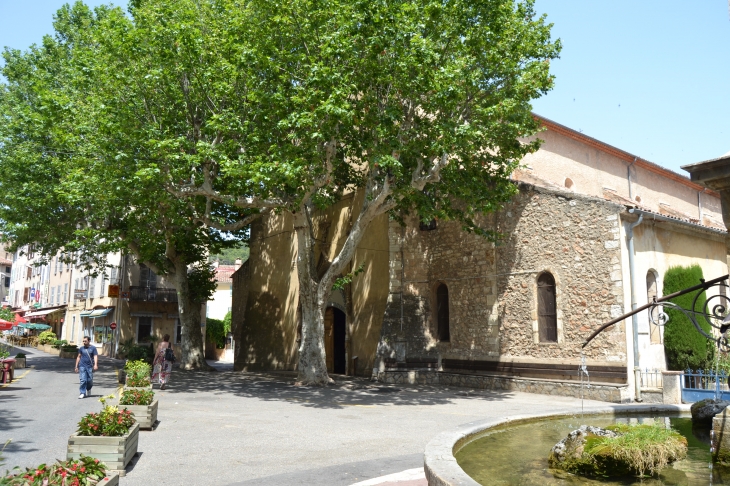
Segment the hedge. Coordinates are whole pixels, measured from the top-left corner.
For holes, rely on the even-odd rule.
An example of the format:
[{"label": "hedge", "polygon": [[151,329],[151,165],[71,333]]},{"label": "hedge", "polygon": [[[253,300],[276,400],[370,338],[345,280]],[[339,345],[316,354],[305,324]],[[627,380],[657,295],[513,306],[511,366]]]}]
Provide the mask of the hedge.
[{"label": "hedge", "polygon": [[[670,317],[664,328],[664,346],[668,369],[679,371],[687,369],[707,369],[711,367],[714,357],[714,343],[703,336],[695,327],[689,318],[683,312],[666,306],[663,311]],[[704,276],[700,265],[694,265],[690,267],[675,266],[668,269],[664,277],[662,294],[667,295],[697,285]],[[675,298],[670,301],[685,309],[691,310],[696,291]],[[707,334],[712,335],[711,326],[701,316],[697,316],[697,322]],[[696,303],[695,311],[702,312],[707,297],[703,290]]]}]

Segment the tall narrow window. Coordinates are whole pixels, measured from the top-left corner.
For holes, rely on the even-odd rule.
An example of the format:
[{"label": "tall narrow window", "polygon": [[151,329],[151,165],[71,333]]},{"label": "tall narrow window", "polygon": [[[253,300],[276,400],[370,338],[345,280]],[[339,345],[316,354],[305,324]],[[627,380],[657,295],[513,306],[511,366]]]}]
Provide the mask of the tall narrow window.
[{"label": "tall narrow window", "polygon": [[557,329],[556,290],[554,276],[546,272],[539,275],[537,282],[538,286],[538,329],[540,342],[558,342]]},{"label": "tall narrow window", "polygon": [[439,341],[446,342],[450,342],[449,317],[449,304],[448,289],[446,285],[442,283],[437,287],[436,292],[437,316],[437,332]]},{"label": "tall narrow window", "polygon": [[[656,321],[658,316],[659,308],[654,308],[649,311],[653,315],[648,316],[649,320],[650,336],[650,342],[653,344],[662,344],[662,336],[658,325],[655,325],[652,320]],[[656,275],[651,271],[649,271],[646,276],[647,298],[647,303],[651,303],[658,296]]]}]

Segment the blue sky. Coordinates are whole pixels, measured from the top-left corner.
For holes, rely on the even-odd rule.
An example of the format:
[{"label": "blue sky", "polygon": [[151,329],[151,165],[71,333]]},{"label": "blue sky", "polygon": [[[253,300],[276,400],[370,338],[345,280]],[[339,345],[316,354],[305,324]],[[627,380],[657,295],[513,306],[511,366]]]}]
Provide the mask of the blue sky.
[{"label": "blue sky", "polygon": [[[551,65],[557,78],[554,91],[533,103],[535,112],[617,147],[681,173],[679,166],[720,156],[730,150],[730,19],[727,0],[537,0],[536,8],[555,24],[553,33],[563,41],[562,57]],[[52,14],[65,2],[54,0],[0,0],[0,45],[24,49],[52,31]],[[90,6],[107,2],[89,1]]]}]

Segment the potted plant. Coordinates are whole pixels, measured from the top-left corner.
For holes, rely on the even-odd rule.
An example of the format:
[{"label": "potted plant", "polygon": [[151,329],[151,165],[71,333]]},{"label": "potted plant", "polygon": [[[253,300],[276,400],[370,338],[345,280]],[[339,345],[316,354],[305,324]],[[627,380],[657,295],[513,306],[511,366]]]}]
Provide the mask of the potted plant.
[{"label": "potted plant", "polygon": [[139,359],[141,360],[129,361],[126,362],[124,370],[126,374],[125,389],[136,388],[151,389],[150,375],[151,373],[151,366],[146,361]]},{"label": "potted plant", "polygon": [[60,352],[59,357],[67,359],[75,359],[78,354],[78,347],[75,345],[65,344],[60,347]]},{"label": "potted plant", "polygon": [[16,362],[15,364],[15,368],[19,369],[24,368],[26,368],[26,355],[23,353],[17,353],[15,357]]},{"label": "potted plant", "polygon": [[119,475],[115,473],[107,474],[107,466],[98,459],[81,455],[78,460],[57,461],[50,465],[42,464],[33,468],[27,468],[22,472],[19,467],[14,468],[12,473],[0,478],[0,485],[14,486],[39,485],[57,486],[72,485],[105,486],[117,486],[119,482]]},{"label": "potted plant", "polygon": [[38,337],[38,341],[39,349],[42,349],[44,352],[51,353],[52,345],[57,339],[57,337],[53,331],[47,330],[49,331],[44,331],[40,333]]},{"label": "potted plant", "polygon": [[98,413],[90,413],[83,417],[79,423],[77,433],[68,438],[67,460],[80,458],[82,454],[94,458],[103,460],[110,470],[117,472],[120,476],[124,476],[125,467],[137,452],[139,433],[139,425],[135,420],[133,414],[128,410],[119,410],[117,406],[107,405],[106,401],[115,397],[112,395],[98,399],[103,405],[102,411]]},{"label": "potted plant", "polygon": [[157,420],[158,402],[154,397],[154,392],[149,389],[124,389],[121,395],[118,407],[131,411],[139,425],[143,429],[151,429]]}]

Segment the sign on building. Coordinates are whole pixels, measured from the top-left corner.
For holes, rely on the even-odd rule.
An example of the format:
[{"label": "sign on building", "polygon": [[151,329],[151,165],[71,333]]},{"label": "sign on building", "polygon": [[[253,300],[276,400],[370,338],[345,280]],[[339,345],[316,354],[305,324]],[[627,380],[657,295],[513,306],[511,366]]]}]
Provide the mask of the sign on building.
[{"label": "sign on building", "polygon": [[108,294],[107,292],[108,297],[114,298],[118,298],[119,296],[119,285],[113,285],[113,284],[108,286]]}]

